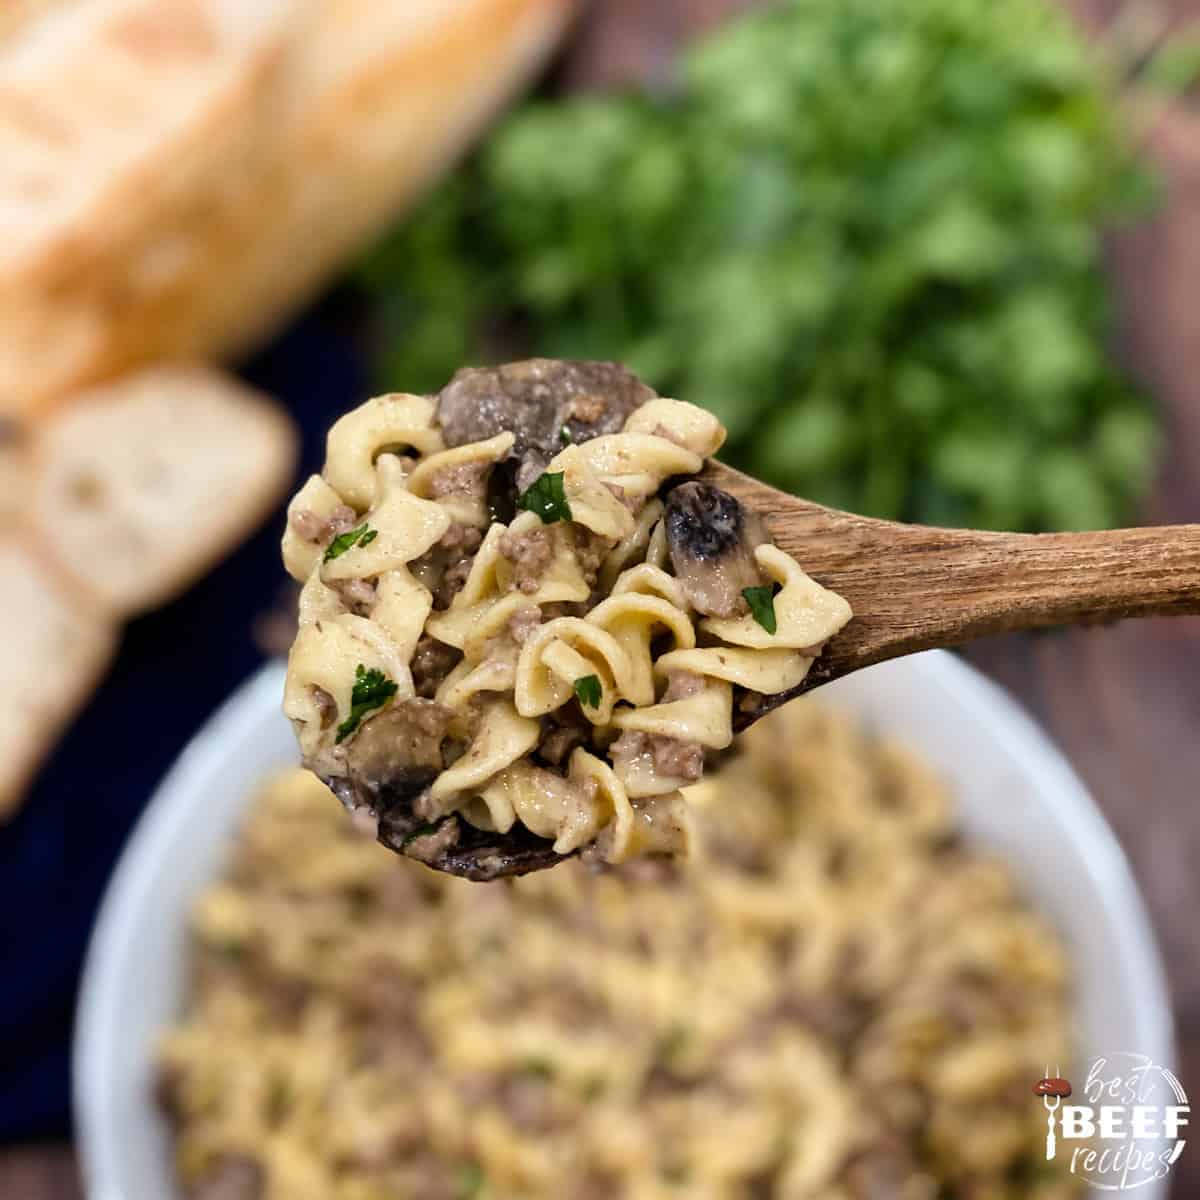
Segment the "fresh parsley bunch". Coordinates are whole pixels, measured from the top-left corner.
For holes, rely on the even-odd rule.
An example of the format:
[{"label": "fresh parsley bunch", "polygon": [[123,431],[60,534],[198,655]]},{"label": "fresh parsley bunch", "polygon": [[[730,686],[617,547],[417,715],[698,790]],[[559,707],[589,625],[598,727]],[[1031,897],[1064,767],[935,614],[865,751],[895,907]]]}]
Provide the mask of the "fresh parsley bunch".
[{"label": "fresh parsley bunch", "polygon": [[524,354],[622,359],[661,391],[708,406],[729,426],[726,459],[784,488],[864,513],[948,524],[1037,529],[1099,527],[1121,520],[1147,484],[1156,443],[1153,415],[1110,361],[1108,312],[1100,262],[1100,226],[1146,189],[1122,136],[1103,74],[1050,0],[790,0],[745,17],[693,51],[668,95],[627,94],[534,104],[519,112],[367,263],[364,276],[378,300],[385,382],[406,389],[440,386],[458,365]]}]

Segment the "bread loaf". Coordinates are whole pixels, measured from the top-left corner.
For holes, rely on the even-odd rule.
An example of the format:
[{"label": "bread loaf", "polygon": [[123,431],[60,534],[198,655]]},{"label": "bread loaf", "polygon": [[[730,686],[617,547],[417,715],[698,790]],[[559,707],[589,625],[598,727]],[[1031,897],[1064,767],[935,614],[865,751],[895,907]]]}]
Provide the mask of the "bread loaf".
[{"label": "bread loaf", "polygon": [[168,0],[71,0],[41,9],[0,42],[0,292],[0,412],[27,412],[137,363],[160,358],[228,356],[259,341],[411,200],[466,144],[501,103],[541,63],[568,19],[573,0]]}]

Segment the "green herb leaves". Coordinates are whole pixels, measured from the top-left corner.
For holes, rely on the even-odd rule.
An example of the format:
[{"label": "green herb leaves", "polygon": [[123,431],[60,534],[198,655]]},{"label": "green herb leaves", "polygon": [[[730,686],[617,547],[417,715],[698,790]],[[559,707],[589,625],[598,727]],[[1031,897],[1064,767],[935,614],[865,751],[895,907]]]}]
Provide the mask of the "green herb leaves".
[{"label": "green herb leaves", "polygon": [[416,840],[434,833],[438,831],[438,825],[433,823],[427,823],[418,827],[404,837],[401,843],[402,850],[407,847]]},{"label": "green herb leaves", "polygon": [[756,622],[771,636],[777,632],[777,623],[774,605],[774,586],[768,585],[757,587],[749,587],[742,590],[742,594],[746,601]]},{"label": "green herb leaves", "polygon": [[573,684],[574,693],[582,705],[594,709],[599,707],[602,697],[602,686],[599,677],[594,674],[577,678]]},{"label": "green herb leaves", "polygon": [[361,663],[356,666],[355,681],[352,689],[350,714],[337,728],[336,743],[340,743],[356,731],[366,714],[385,705],[397,692],[399,686],[377,669],[368,670]]},{"label": "green herb leaves", "polygon": [[[1148,482],[1157,447],[1154,413],[1108,357],[1107,299],[1097,232],[1127,205],[1143,180],[1104,76],[1054,0],[779,0],[725,26],[689,54],[668,88],[536,102],[516,111],[366,265],[380,334],[382,386],[435,391],[462,362],[487,357],[481,331],[520,325],[520,353],[623,360],[660,392],[711,408],[727,427],[726,461],[784,489],[851,511],[941,525],[1023,529],[1093,527],[1121,520]],[[1177,58],[1162,73],[1187,81],[1193,68]]]},{"label": "green herb leaves", "polygon": [[572,520],[572,514],[565,495],[562,472],[545,472],[516,500],[518,508],[536,513],[544,524],[550,524],[560,520]]},{"label": "green herb leaves", "polygon": [[472,1163],[466,1163],[459,1167],[455,1181],[455,1200],[478,1200],[485,1194],[486,1180],[482,1170],[478,1164]]},{"label": "green herb leaves", "polygon": [[370,528],[365,522],[355,528],[333,538],[325,552],[323,561],[328,562],[339,557],[347,551],[357,545],[364,547],[374,540],[378,535],[377,531]]}]

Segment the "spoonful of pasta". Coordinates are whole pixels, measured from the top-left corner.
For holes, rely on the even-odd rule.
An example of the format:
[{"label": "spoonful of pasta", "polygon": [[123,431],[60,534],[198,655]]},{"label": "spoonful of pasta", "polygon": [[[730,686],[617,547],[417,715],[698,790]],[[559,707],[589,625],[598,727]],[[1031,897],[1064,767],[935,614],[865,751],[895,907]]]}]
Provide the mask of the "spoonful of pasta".
[{"label": "spoonful of pasta", "polygon": [[1200,525],[1038,535],[936,529],[868,519],[788,495],[713,461],[725,432],[711,413],[658,395],[618,364],[536,359],[495,368],[461,370],[437,396],[380,395],[344,416],[330,429],[324,470],[307,481],[290,504],[282,557],[302,587],[284,699],[306,765],[390,848],[443,871],[479,880],[521,874],[577,855],[612,864],[645,854],[686,854],[690,829],[684,792],[742,728],[804,691],[885,659],[1008,630],[1200,610]]}]

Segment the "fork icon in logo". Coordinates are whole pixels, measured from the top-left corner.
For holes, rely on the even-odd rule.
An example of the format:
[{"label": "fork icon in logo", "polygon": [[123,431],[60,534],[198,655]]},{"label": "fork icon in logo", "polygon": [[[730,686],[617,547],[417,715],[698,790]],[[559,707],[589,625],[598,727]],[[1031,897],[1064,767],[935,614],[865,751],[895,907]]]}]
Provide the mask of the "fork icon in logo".
[{"label": "fork icon in logo", "polygon": [[1047,1121],[1046,1160],[1053,1160],[1056,1155],[1056,1137],[1055,1133],[1056,1115],[1063,1099],[1071,1096],[1072,1090],[1070,1083],[1057,1074],[1057,1068],[1052,1076],[1047,1065],[1047,1076],[1034,1085],[1033,1093],[1041,1097],[1048,1114]]}]

